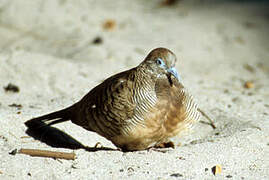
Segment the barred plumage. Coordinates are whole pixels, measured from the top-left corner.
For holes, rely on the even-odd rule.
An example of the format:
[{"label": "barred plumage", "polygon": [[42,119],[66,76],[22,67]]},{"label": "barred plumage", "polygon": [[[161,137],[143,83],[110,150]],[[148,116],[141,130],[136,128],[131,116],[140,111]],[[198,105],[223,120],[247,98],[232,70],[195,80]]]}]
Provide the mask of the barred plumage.
[{"label": "barred plumage", "polygon": [[50,122],[53,124],[69,120],[78,125],[83,127],[88,130],[93,131],[112,141],[116,146],[124,150],[139,150],[148,148],[153,145],[167,141],[167,139],[178,134],[191,127],[193,123],[199,120],[199,113],[197,110],[197,105],[193,100],[192,96],[188,93],[178,79],[178,75],[175,69],[176,57],[170,50],[163,48],[157,48],[150,52],[143,62],[136,67],[127,71],[117,74],[109,78],[94,88],[78,102],[70,107],[56,112],[27,121],[26,124],[29,128],[35,121]]}]

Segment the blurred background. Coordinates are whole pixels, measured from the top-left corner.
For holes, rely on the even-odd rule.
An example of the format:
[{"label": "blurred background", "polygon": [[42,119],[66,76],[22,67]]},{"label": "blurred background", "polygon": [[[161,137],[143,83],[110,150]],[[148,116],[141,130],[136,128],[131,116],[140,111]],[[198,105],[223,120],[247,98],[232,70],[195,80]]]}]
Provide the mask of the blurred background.
[{"label": "blurred background", "polygon": [[[268,78],[269,68],[269,5],[268,1],[233,0],[136,0],[78,0],[74,1],[68,0],[30,0],[26,1],[10,0],[0,0],[0,52],[4,53],[21,51],[50,56],[66,60],[75,63],[87,64],[99,70],[100,80],[112,74],[135,66],[142,61],[145,56],[151,49],[162,46],[171,49],[178,57],[179,61],[177,65],[178,70],[182,77],[186,79],[186,85],[200,88],[204,80],[208,83],[203,87],[207,89],[213,86],[217,87],[219,82],[222,89],[224,81],[231,85],[235,83],[240,87],[242,83],[249,80],[253,81],[261,78],[254,77],[259,73]],[[41,59],[31,59],[37,64]]]},{"label": "blurred background", "polygon": [[132,60],[137,61],[137,56],[142,55],[140,59],[151,49],[160,46],[170,48],[180,56],[184,54],[184,58],[188,62],[190,58],[196,61],[207,61],[219,59],[224,59],[227,54],[236,54],[234,60],[243,59],[254,53],[253,58],[259,58],[264,61],[261,57],[268,52],[269,46],[268,40],[269,8],[267,1],[255,1],[237,0],[233,1],[223,0],[121,0],[114,1],[108,0],[49,0],[45,1],[39,0],[20,1],[16,0],[0,0],[0,51],[12,49],[21,50],[37,53],[46,54],[74,61],[91,61],[91,63],[112,59],[126,60],[127,66]]}]

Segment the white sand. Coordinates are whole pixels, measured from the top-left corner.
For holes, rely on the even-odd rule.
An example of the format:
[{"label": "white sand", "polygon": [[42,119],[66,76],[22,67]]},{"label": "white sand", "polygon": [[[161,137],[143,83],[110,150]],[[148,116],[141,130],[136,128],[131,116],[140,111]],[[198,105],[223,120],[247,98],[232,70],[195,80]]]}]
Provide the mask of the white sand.
[{"label": "white sand", "polygon": [[[206,1],[182,1],[172,7],[160,7],[160,1],[102,0],[79,0],[75,1],[53,0],[11,1],[0,1],[0,172],[0,179],[175,179],[228,179],[229,175],[234,179],[269,179],[269,33],[269,4],[239,3],[220,1],[211,4]],[[14,156],[8,154],[14,149],[31,148],[70,152],[74,151],[67,148],[55,148],[32,138],[21,138],[27,136],[24,123],[27,119],[69,106],[80,99],[92,88],[110,75],[130,68],[139,64],[150,50],[160,46],[170,48],[179,58],[177,68],[185,84],[199,102],[201,107],[216,121],[217,130],[198,122],[192,133],[182,138],[173,138],[174,143],[182,145],[165,153],[153,151],[146,151],[123,153],[119,151],[106,151],[88,152],[83,149],[74,150],[78,158],[73,161],[34,157],[18,154]],[[85,145],[93,147],[98,141],[107,147],[115,148],[110,142],[94,133],[87,131],[69,122],[54,125]],[[102,24],[108,19],[115,19],[116,27],[110,31],[103,30]],[[4,88],[9,82],[19,86],[20,93],[5,92]],[[222,166],[221,174],[214,176],[210,169],[218,163]],[[98,46],[90,43],[97,36],[101,36],[104,42]],[[243,84],[247,81],[252,81],[255,87],[247,90]],[[14,103],[23,105],[22,109],[8,106]]]}]

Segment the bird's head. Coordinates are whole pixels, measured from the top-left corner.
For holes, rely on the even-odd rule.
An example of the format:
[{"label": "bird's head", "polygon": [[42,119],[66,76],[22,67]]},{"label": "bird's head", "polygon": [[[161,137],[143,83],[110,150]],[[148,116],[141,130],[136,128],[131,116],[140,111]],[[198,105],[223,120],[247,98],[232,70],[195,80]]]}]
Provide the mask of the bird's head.
[{"label": "bird's head", "polygon": [[177,60],[175,54],[169,50],[165,48],[157,48],[153,50],[152,50],[141,64],[141,65],[146,66],[147,70],[151,73],[158,78],[169,78],[170,81],[171,76],[174,76],[179,82],[179,77],[178,73],[175,68],[175,64]]}]

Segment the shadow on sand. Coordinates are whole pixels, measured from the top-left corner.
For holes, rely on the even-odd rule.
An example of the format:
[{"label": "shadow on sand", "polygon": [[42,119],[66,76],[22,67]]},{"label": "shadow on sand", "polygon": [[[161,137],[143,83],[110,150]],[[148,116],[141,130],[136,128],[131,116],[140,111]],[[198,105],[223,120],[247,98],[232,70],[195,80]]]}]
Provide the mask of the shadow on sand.
[{"label": "shadow on sand", "polygon": [[47,144],[48,145],[52,147],[58,148],[77,149],[84,149],[90,152],[103,151],[116,151],[119,149],[114,149],[106,147],[89,147],[85,146],[71,136],[60,130],[54,127],[48,126],[48,125],[44,123],[39,121],[37,123],[36,121],[30,124],[27,124],[28,129],[26,131],[27,134],[35,139]]}]

